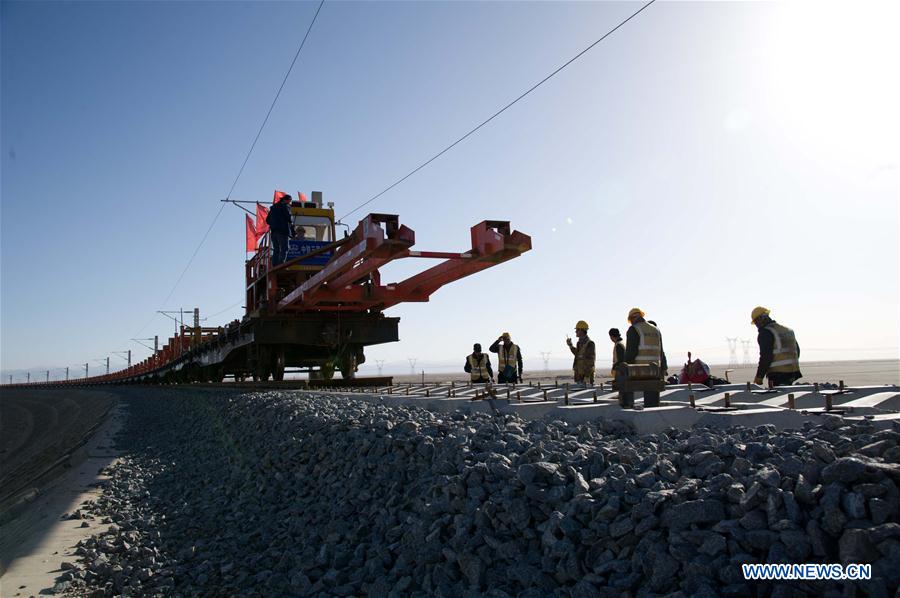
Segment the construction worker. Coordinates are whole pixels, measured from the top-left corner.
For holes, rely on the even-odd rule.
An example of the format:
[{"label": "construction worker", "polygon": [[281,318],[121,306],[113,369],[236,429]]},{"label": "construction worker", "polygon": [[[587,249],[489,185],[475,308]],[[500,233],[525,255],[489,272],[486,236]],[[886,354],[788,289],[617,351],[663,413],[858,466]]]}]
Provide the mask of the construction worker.
[{"label": "construction worker", "polygon": [[288,250],[288,238],[294,236],[294,232],[292,224],[292,217],[290,208],[291,196],[287,194],[283,194],[269,212],[266,218],[266,222],[270,228],[270,235],[272,251],[272,266],[274,267],[279,265],[285,261]]},{"label": "construction worker", "polygon": [[[638,308],[632,308],[628,314],[628,320],[631,325],[626,333],[625,364],[645,364],[656,363],[660,369],[660,375],[662,379],[666,366],[661,335],[658,329],[644,319],[645,312]],[[658,407],[660,396],[658,391],[644,391],[644,407]],[[634,392],[620,392],[619,399],[620,405],[632,409],[634,402]]]},{"label": "construction worker", "polygon": [[773,386],[790,385],[802,376],[799,366],[800,349],[792,330],[774,321],[770,316],[770,310],[761,306],[756,306],[751,313],[751,323],[757,327],[759,332],[757,339],[760,351],[760,356],[754,384],[763,384],[763,378],[767,377]]},{"label": "construction worker", "polygon": [[470,374],[471,382],[476,383],[485,383],[493,380],[494,376],[488,354],[482,353],[481,343],[475,343],[473,347],[473,353],[467,356],[464,371]]},{"label": "construction worker", "polygon": [[[668,375],[667,364],[667,358],[664,351],[662,351],[661,356],[661,372],[664,379]],[[647,323],[655,327],[659,330],[659,326],[655,321],[651,320],[647,320]]]},{"label": "construction worker", "polygon": [[611,328],[608,333],[610,339],[614,344],[612,356],[612,361],[611,376],[615,377],[615,371],[617,366],[625,361],[625,345],[622,341],[622,337],[618,328]]},{"label": "construction worker", "polygon": [[498,354],[497,383],[511,383],[522,382],[523,364],[522,354],[519,346],[512,342],[509,332],[504,332],[489,348],[490,351]]},{"label": "construction worker", "polygon": [[573,346],[570,336],[566,338],[566,342],[570,350],[574,356],[573,366],[574,378],[575,383],[590,384],[594,383],[595,364],[596,356],[594,343],[588,336],[589,325],[584,321],[580,319],[575,326],[575,334],[578,339],[577,344]]}]

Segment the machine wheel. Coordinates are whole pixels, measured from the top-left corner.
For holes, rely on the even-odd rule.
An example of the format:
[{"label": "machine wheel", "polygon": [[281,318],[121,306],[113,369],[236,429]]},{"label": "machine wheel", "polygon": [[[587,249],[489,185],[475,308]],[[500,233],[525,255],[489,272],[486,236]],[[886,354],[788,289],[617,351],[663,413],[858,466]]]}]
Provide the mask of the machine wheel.
[{"label": "machine wheel", "polygon": [[321,379],[325,380],[329,380],[333,379],[334,374],[335,370],[333,362],[327,362],[321,366],[319,371],[321,375]]},{"label": "machine wheel", "polygon": [[284,379],[285,363],[285,357],[283,348],[276,351],[272,361],[272,365],[271,369],[272,373],[272,377],[274,381],[281,381]]},{"label": "machine wheel", "polygon": [[343,379],[354,379],[356,376],[357,365],[355,353],[349,353],[342,358],[340,364],[340,369]]},{"label": "machine wheel", "polygon": [[341,357],[340,363],[341,369],[341,375],[346,380],[351,380],[356,377],[356,371],[359,367],[359,364],[363,363],[366,359],[363,354],[362,347],[356,347],[350,346]]},{"label": "machine wheel", "polygon": [[223,367],[218,366],[212,368],[211,374],[211,378],[212,382],[217,383],[222,383],[225,376],[225,372]]},{"label": "machine wheel", "polygon": [[269,367],[262,365],[258,365],[254,372],[253,377],[253,381],[258,382],[263,382],[268,381],[271,374]]}]

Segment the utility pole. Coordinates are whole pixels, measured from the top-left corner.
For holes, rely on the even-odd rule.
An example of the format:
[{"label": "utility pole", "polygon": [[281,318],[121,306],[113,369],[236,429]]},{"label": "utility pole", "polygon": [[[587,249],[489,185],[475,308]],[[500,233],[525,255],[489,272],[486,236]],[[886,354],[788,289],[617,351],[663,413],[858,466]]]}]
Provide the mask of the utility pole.
[{"label": "utility pole", "polygon": [[26,383],[29,384],[30,384],[30,372],[25,373],[27,374]]},{"label": "utility pole", "polygon": [[131,365],[131,351],[130,349],[126,351],[119,351],[113,352],[114,354],[121,355],[127,355],[127,365],[130,369]]},{"label": "utility pole", "polygon": [[46,372],[46,382],[49,383],[49,375],[50,371],[48,369]]},{"label": "utility pole", "polygon": [[738,337],[726,337],[726,341],[728,342],[730,355],[729,360],[729,366],[732,367],[737,366],[737,345]]},{"label": "utility pole", "polygon": [[551,352],[543,352],[542,350],[541,354],[544,364],[544,370],[545,372],[549,372],[549,358],[551,354]]},{"label": "utility pole", "polygon": [[382,375],[384,360],[376,360],[376,363],[378,371],[378,375],[382,377]]},{"label": "utility pole", "polygon": [[66,373],[65,380],[68,381],[69,379],[69,368],[68,366],[64,369],[66,369]]},{"label": "utility pole", "polygon": [[12,375],[9,375],[9,383],[11,386],[13,377]]},{"label": "utility pole", "polygon": [[741,343],[743,348],[743,365],[751,365],[750,350],[750,345],[751,339],[741,339]]},{"label": "utility pole", "polygon": [[88,378],[88,373],[89,363],[85,363],[84,365],[85,373],[85,378]]},{"label": "utility pole", "polygon": [[415,376],[415,367],[417,360],[417,358],[408,358],[411,368],[411,375]]},{"label": "utility pole", "polygon": [[109,355],[106,359],[106,375],[109,375],[110,363],[110,359]]},{"label": "utility pole", "polygon": [[[183,329],[183,315],[186,313],[192,313],[189,311],[182,308],[177,309],[179,310],[157,310],[157,314],[158,313],[162,314],[171,319],[175,321],[175,329],[177,335],[180,329],[179,324]],[[178,314],[178,318],[177,318],[170,314]]]}]

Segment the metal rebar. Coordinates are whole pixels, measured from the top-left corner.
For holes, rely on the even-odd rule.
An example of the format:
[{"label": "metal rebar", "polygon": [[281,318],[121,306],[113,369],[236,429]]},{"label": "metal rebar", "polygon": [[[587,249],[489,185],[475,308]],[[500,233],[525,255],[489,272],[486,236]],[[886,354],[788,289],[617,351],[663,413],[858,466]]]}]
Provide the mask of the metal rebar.
[{"label": "metal rebar", "polygon": [[793,393],[789,393],[788,396],[788,405],[789,409],[793,410],[796,408],[795,405],[795,396]]}]

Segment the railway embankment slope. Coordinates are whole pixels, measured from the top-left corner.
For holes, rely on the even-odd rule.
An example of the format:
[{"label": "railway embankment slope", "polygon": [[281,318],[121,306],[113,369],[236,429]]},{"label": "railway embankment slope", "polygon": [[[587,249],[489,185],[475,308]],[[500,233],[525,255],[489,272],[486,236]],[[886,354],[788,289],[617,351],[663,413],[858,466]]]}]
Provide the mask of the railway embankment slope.
[{"label": "railway embankment slope", "polygon": [[[306,392],[221,393],[145,388],[126,400],[130,418],[119,438],[120,461],[106,472],[110,476],[100,497],[81,507],[84,516],[112,522],[77,548],[81,560],[67,564],[60,580],[79,593],[166,595],[371,595],[620,596],[623,592],[680,596],[841,595],[851,583],[868,596],[890,595],[900,586],[900,431],[829,415],[801,430],[779,431],[772,427],[676,430],[637,436],[626,423],[606,420],[576,425],[544,420],[527,422],[512,415],[440,413],[414,407],[385,405]],[[741,563],[872,563],[873,580],[857,582],[745,582]]]}]

